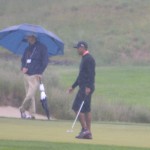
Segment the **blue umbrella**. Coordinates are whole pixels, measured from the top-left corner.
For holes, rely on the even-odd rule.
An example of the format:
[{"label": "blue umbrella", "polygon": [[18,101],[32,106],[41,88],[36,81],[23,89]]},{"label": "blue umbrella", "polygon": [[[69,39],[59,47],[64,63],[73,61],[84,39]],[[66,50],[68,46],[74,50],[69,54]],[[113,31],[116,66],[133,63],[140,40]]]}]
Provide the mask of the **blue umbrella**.
[{"label": "blue umbrella", "polygon": [[21,25],[17,25],[6,28],[0,31],[0,46],[1,46],[7,49],[16,54],[21,55],[23,54],[25,49],[28,45],[26,38],[26,35],[32,33],[36,35],[38,41],[39,41],[44,44],[47,48],[48,50],[49,56],[62,55],[63,55],[64,51],[64,44],[62,40],[57,36],[53,33],[47,30],[42,27],[37,25],[27,24],[19,24]]}]

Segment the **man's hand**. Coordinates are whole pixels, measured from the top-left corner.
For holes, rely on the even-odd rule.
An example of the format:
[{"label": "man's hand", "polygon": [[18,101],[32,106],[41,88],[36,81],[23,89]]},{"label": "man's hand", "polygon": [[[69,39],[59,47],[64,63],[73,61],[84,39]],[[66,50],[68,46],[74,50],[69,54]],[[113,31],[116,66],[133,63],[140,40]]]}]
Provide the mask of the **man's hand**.
[{"label": "man's hand", "polygon": [[28,69],[29,68],[24,68],[26,67],[22,68],[22,71],[25,75],[27,73]]},{"label": "man's hand", "polygon": [[91,90],[90,88],[86,87],[85,90],[85,94],[88,95],[90,94]]},{"label": "man's hand", "polygon": [[67,94],[68,92],[69,94],[73,92],[74,89],[71,87],[67,90]]},{"label": "man's hand", "polygon": [[42,75],[38,74],[39,75],[36,75],[37,80],[39,80],[39,82],[42,78]]}]

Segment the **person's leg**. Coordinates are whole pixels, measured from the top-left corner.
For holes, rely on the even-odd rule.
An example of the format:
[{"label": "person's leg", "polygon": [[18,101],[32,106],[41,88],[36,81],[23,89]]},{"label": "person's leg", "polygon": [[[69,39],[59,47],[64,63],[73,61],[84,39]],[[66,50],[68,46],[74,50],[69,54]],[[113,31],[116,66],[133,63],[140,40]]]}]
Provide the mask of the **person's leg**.
[{"label": "person's leg", "polygon": [[33,98],[35,97],[31,98],[31,101],[29,109],[29,114],[31,118],[35,118],[36,109],[35,102],[35,98]]},{"label": "person's leg", "polygon": [[92,117],[91,112],[89,112],[85,114],[85,117],[87,128],[91,133],[91,119]]},{"label": "person's leg", "polygon": [[22,103],[22,104],[19,109],[21,110],[19,111],[23,114],[20,115],[24,115],[20,117],[24,118],[27,116],[25,116],[25,112],[29,106],[30,99],[28,99],[27,94],[28,96],[29,86],[29,80],[28,75],[24,75],[24,83],[26,94],[26,95]]},{"label": "person's leg", "polygon": [[26,80],[28,84],[26,84],[26,96],[20,108],[21,113],[24,113],[29,107],[29,111],[30,115],[34,115],[35,113],[35,99],[34,97],[37,89],[39,85],[39,82],[37,77],[35,76],[30,76],[26,75],[25,77],[25,81]]},{"label": "person's leg", "polygon": [[86,97],[84,110],[85,112],[85,117],[87,128],[91,133],[91,122],[92,118],[91,109],[91,102],[92,92],[87,96]]},{"label": "person's leg", "polygon": [[87,133],[84,137],[86,139],[92,139],[91,124],[92,117],[91,110],[91,99],[92,93],[90,94],[87,96],[86,95],[86,100],[84,109],[85,113],[85,118],[88,132]]},{"label": "person's leg", "polygon": [[[87,129],[87,127],[85,115],[84,113],[80,113],[79,115],[79,119],[82,129]],[[76,113],[77,115],[77,112]]]},{"label": "person's leg", "polygon": [[26,96],[29,88],[28,75],[24,74],[24,85],[26,94]]},{"label": "person's leg", "polygon": [[[76,116],[80,108],[84,97],[84,93],[82,89],[79,89],[76,96],[72,106],[72,108],[76,114]],[[84,113],[80,112],[79,116],[78,120],[79,119],[81,126],[81,131],[78,136],[75,137],[81,136],[80,135],[85,128],[86,128],[86,124],[85,117]]]},{"label": "person's leg", "polygon": [[39,86],[39,80],[36,75],[32,76],[31,75],[30,81],[30,85],[31,89],[30,90],[31,102],[29,108],[29,113],[31,117],[35,117],[34,116],[36,112],[35,99],[35,95],[37,90]]},{"label": "person's leg", "polygon": [[76,135],[76,138],[83,139],[92,139],[91,126],[91,112],[86,113],[82,113],[82,111],[79,116],[79,120],[82,128],[81,131],[77,137]]}]

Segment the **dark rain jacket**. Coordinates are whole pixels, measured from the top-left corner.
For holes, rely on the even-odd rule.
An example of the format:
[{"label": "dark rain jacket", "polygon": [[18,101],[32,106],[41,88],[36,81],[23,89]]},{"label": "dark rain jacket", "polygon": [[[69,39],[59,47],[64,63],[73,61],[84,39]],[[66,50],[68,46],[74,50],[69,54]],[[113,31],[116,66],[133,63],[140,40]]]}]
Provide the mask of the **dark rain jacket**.
[{"label": "dark rain jacket", "polygon": [[78,86],[81,88],[83,88],[87,87],[94,90],[95,78],[95,61],[93,57],[89,54],[85,54],[87,55],[82,56],[82,58],[80,66],[79,74],[76,80],[72,86],[72,88],[74,88]]},{"label": "dark rain jacket", "polygon": [[[46,47],[46,46],[41,43],[37,41],[34,45],[29,45],[26,49],[23,55],[21,60],[22,64],[22,69],[23,67],[28,68],[28,70],[26,74],[31,75],[42,74],[46,68],[48,64],[48,51]],[[31,63],[27,63],[28,58],[29,59],[31,59]]]}]

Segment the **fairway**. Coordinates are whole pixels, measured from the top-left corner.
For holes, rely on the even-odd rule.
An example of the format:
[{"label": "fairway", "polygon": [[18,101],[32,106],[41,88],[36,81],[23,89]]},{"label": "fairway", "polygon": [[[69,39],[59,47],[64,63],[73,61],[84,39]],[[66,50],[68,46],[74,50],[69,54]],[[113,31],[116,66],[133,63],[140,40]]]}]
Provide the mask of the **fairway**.
[{"label": "fairway", "polygon": [[34,120],[36,121],[28,120],[14,119],[0,118],[0,130],[1,128],[0,137],[0,142],[5,145],[7,139],[10,143],[13,141],[35,141],[57,143],[84,144],[96,145],[103,146],[101,145],[113,146],[130,147],[137,148],[135,147],[142,148],[150,148],[150,141],[149,143],[150,135],[150,126],[146,124],[135,124],[105,123],[93,123],[92,127],[94,140],[79,140],[74,138],[78,133],[80,129],[79,123],[78,122],[73,133],[66,133],[66,130],[70,128],[72,123],[73,122],[65,121],[48,121]]},{"label": "fairway", "polygon": [[[150,107],[150,103],[149,99],[150,97],[149,93],[150,85],[149,86],[150,79],[150,75],[149,77],[150,72],[150,68],[148,67],[132,67],[126,66],[128,67],[123,66],[125,67],[97,67],[96,70],[96,76],[95,83],[96,89],[94,95],[94,96],[99,98],[100,97],[104,99],[105,101],[114,102],[122,102],[126,104],[133,105],[137,105],[135,104],[142,106]],[[68,67],[63,67],[63,69],[58,69],[58,74],[61,74],[60,78],[61,84],[63,84],[66,88],[71,85],[74,80],[75,80],[78,73],[78,67],[74,68]],[[51,70],[56,70],[53,66],[49,66]]]}]

